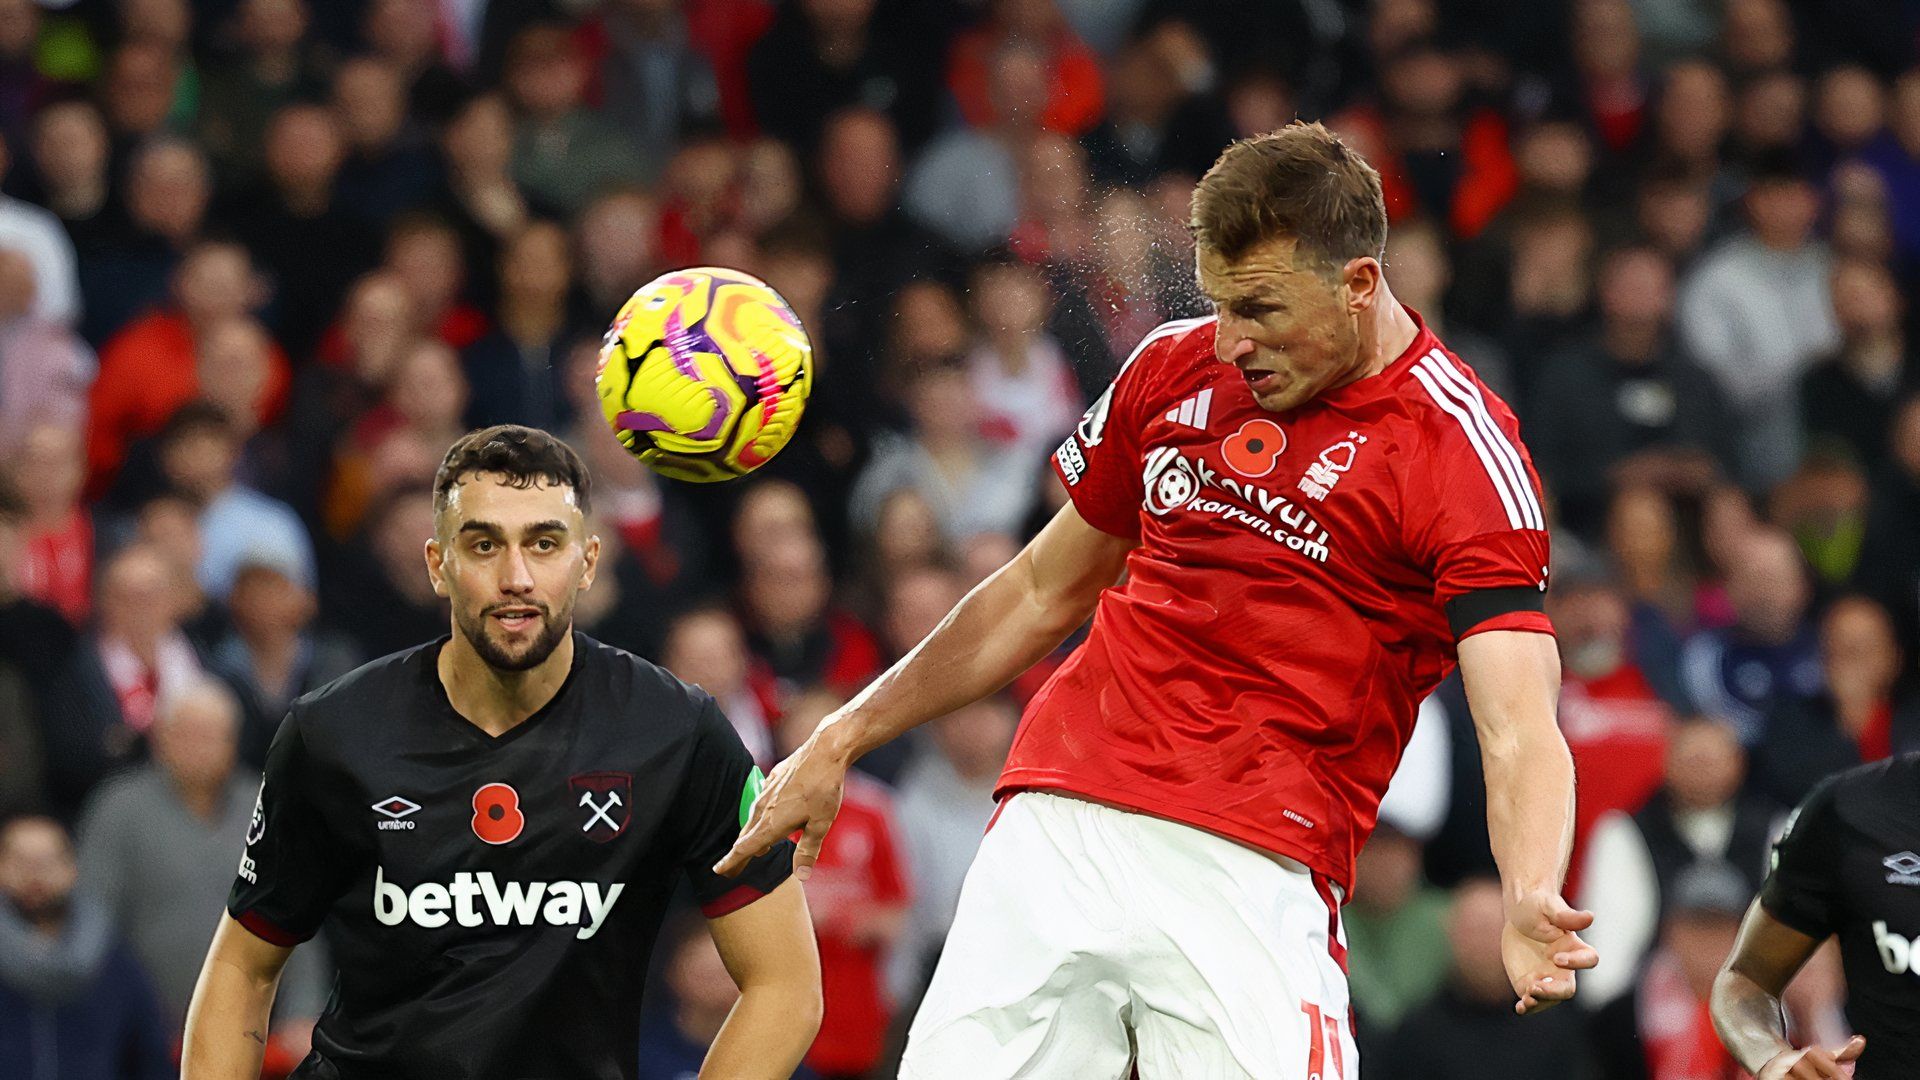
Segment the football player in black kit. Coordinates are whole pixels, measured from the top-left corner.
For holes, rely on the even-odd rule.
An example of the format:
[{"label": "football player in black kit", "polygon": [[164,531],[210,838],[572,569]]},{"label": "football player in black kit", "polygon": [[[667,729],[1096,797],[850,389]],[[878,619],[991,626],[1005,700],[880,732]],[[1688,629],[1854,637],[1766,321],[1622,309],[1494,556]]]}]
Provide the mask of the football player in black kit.
[{"label": "football player in black kit", "polygon": [[[1920,1072],[1920,754],[1909,754],[1846,771],[1821,783],[1795,811],[1775,849],[1774,867],[1746,916],[1735,948],[1715,983],[1710,1007],[1726,1048],[1759,1080],[1913,1080]],[[1830,936],[1838,936],[1848,991],[1847,1016],[1857,1035],[1840,1048],[1794,1048],[1787,1040],[1779,999],[1784,989],[1811,954]]]},{"label": "football player in black kit", "polygon": [[677,877],[688,877],[741,996],[706,1057],[703,1077],[789,1077],[813,1039],[821,1009],[817,952],[789,843],[734,880],[709,871],[734,841],[760,780],[746,749],[710,697],[646,662],[573,631],[574,599],[593,579],[600,543],[586,532],[590,482],[577,454],[546,432],[506,425],[472,433],[453,444],[435,481],[435,536],[425,543],[425,572],[452,609],[452,635],[372,663],[295,702],[273,743],[235,884],[203,969],[188,1018],[183,1065],[186,1080],[257,1078],[277,977],[293,948],[325,925],[340,975],[296,1078],[462,1080],[626,1080],[637,1075],[639,1001],[650,953]]}]

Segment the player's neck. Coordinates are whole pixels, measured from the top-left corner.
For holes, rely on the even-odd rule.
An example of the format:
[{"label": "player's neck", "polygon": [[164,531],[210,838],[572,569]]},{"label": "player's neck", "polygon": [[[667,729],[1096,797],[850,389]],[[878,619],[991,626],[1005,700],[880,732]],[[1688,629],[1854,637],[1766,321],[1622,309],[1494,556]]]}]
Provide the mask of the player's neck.
[{"label": "player's neck", "polygon": [[495,738],[521,724],[555,697],[571,669],[574,655],[573,634],[567,633],[549,656],[537,666],[523,671],[504,671],[489,665],[457,631],[438,655],[437,672],[451,706],[461,717]]},{"label": "player's neck", "polygon": [[1362,317],[1360,347],[1367,360],[1351,382],[1382,373],[1404,354],[1419,335],[1419,325],[1405,307],[1389,292],[1383,282],[1381,300]]}]

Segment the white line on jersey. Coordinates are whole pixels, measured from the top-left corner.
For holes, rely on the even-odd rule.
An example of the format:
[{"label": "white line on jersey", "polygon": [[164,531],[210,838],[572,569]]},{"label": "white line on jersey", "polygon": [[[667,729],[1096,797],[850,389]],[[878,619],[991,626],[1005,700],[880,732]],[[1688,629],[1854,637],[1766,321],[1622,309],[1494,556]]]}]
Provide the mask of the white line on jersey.
[{"label": "white line on jersey", "polygon": [[1516,450],[1489,414],[1477,388],[1459,374],[1437,349],[1415,363],[1412,372],[1438,405],[1459,423],[1482,463],[1500,498],[1513,529],[1544,529],[1544,518]]}]

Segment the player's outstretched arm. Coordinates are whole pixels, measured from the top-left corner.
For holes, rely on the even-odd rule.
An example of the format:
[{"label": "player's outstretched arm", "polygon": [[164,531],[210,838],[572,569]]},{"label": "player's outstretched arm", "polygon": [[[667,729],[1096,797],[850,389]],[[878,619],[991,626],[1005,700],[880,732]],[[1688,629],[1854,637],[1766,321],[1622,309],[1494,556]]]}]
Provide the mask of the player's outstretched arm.
[{"label": "player's outstretched arm", "polygon": [[1795,1049],[1788,1040],[1780,998],[1787,985],[1820,945],[1821,940],[1800,932],[1772,917],[1757,898],[1748,909],[1732,954],[1717,977],[1711,994],[1711,1010],[1715,1026],[1727,1050],[1759,1080],[1839,1080],[1850,1075],[1842,1066],[1857,1059],[1865,1048],[1865,1039],[1856,1035],[1845,1045],[1831,1052],[1819,1048]]},{"label": "player's outstretched arm", "polygon": [[821,979],[815,940],[802,888],[791,878],[763,898],[708,922],[724,963],[742,993],[711,1046],[699,1076],[745,1080],[791,1077],[815,1038],[822,1015]]},{"label": "player's outstretched arm", "polygon": [[245,929],[229,915],[223,914],[195,989],[186,1021],[182,1065],[182,1080],[254,1080],[259,1077],[267,1041],[271,1008],[282,971],[293,949],[270,944]]},{"label": "player's outstretched arm", "polygon": [[1502,943],[1503,960],[1518,999],[1516,1010],[1525,1015],[1573,997],[1576,970],[1595,967],[1598,954],[1577,935],[1593,922],[1591,913],[1573,910],[1560,894],[1571,846],[1574,781],[1572,758],[1557,725],[1556,704],[1559,686],[1559,661],[1553,637],[1530,631],[1490,630],[1459,641],[1459,660],[1481,748],[1486,778],[1489,834],[1502,880],[1508,916]]},{"label": "player's outstretched arm", "polygon": [[821,725],[802,747],[773,771],[733,849],[714,869],[723,876],[737,874],[749,860],[798,829],[806,829],[794,859],[797,874],[805,880],[839,806],[844,771],[860,756],[916,726],[949,713],[1002,688],[1064,641],[1092,612],[1102,591],[1116,582],[1134,543],[1094,528],[1069,504],[1012,560],[969,593],[921,643]]}]

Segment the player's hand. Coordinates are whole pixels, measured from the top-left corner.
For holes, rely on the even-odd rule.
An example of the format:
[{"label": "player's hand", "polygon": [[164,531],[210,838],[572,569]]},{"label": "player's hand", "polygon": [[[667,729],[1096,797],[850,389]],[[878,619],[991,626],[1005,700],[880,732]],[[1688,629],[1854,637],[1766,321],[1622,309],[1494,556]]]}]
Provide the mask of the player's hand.
[{"label": "player's hand", "polygon": [[1572,998],[1576,989],[1575,971],[1595,967],[1599,959],[1596,951],[1577,936],[1594,922],[1592,913],[1574,910],[1556,893],[1540,893],[1509,905],[1507,922],[1502,935],[1502,959],[1517,998],[1516,1012],[1524,1016]]},{"label": "player's hand", "polygon": [[716,873],[730,877],[738,874],[751,861],[797,830],[804,830],[793,859],[794,875],[804,882],[810,875],[841,803],[848,761],[823,746],[817,731],[795,753],[774,768],[753,806],[747,822],[730,851],[713,868]]},{"label": "player's hand", "polygon": [[1859,1058],[1865,1047],[1865,1039],[1855,1034],[1843,1047],[1831,1052],[1814,1047],[1785,1051],[1770,1059],[1755,1076],[1755,1080],[1845,1080],[1852,1075],[1852,1070],[1846,1066]]}]

